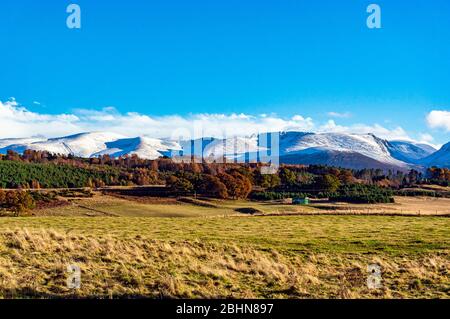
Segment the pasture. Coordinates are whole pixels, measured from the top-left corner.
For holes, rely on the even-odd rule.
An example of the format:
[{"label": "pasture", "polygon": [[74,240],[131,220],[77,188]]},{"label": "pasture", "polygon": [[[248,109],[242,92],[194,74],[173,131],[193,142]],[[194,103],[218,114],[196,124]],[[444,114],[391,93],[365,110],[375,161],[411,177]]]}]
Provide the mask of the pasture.
[{"label": "pasture", "polygon": [[[107,198],[94,198],[89,209],[84,209],[87,199],[72,205],[49,209],[48,213],[33,217],[0,218],[0,298],[123,298],[127,297],[168,298],[432,298],[450,298],[449,254],[450,218],[434,216],[320,215],[251,216],[235,212],[236,207],[255,205],[266,212],[292,206],[243,202],[215,202],[216,207],[201,207],[195,204],[173,202],[147,203]],[[367,285],[367,266],[375,263],[381,267],[382,288],[370,290]],[[75,291],[67,287],[67,265],[74,264],[81,268],[81,288]],[[294,209],[309,211],[315,208],[298,206]]]}]

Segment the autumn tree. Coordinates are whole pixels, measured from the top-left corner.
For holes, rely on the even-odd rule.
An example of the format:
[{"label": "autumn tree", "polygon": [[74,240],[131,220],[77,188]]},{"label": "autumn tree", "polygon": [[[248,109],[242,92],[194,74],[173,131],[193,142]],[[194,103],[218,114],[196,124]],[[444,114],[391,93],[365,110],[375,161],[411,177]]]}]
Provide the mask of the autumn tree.
[{"label": "autumn tree", "polygon": [[254,179],[256,184],[264,188],[272,188],[276,187],[280,185],[281,181],[280,177],[276,174],[262,174],[258,169],[255,173]]},{"label": "autumn tree", "polygon": [[171,176],[170,175],[166,181],[166,186],[173,192],[177,194],[183,194],[183,195],[192,193],[194,191],[194,187],[192,183],[187,179],[183,177],[179,177],[175,176]]},{"label": "autumn tree", "polygon": [[296,183],[296,174],[287,168],[285,167],[284,167],[280,169],[279,175],[282,184],[288,187],[291,187],[295,185]]},{"label": "autumn tree", "polygon": [[252,190],[252,184],[249,178],[240,173],[236,171],[232,172],[231,171],[231,176],[233,176],[235,180],[237,185],[236,194],[236,198],[240,198],[244,199],[248,197],[248,196]]},{"label": "autumn tree", "polygon": [[40,189],[40,183],[36,180],[32,180],[31,184],[31,188],[34,189]]},{"label": "autumn tree", "polygon": [[339,179],[342,184],[346,185],[354,182],[354,177],[351,171],[346,169],[342,170],[341,171],[339,174]]},{"label": "autumn tree", "polygon": [[199,192],[207,196],[209,196],[224,199],[228,198],[229,194],[228,196],[227,188],[224,183],[221,182],[220,179],[214,176],[210,175],[203,175],[200,187]]},{"label": "autumn tree", "polygon": [[315,188],[323,192],[328,192],[332,193],[337,191],[340,186],[340,182],[338,178],[334,175],[328,174],[324,174],[326,175],[320,175],[316,178],[315,183]]},{"label": "autumn tree", "polygon": [[35,207],[35,202],[32,196],[28,192],[20,191],[11,191],[5,192],[0,190],[0,207],[9,211],[13,212],[15,216],[19,216],[23,212],[27,211]]}]

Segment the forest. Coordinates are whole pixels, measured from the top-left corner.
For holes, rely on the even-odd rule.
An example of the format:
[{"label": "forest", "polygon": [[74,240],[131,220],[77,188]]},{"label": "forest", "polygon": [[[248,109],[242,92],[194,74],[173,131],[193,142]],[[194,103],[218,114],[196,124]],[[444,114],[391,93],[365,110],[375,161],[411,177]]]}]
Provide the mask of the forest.
[{"label": "forest", "polygon": [[[406,193],[401,190],[428,184],[448,186],[450,182],[450,170],[441,168],[430,168],[424,173],[414,170],[408,172],[373,169],[354,170],[317,165],[282,165],[276,174],[261,174],[261,167],[265,165],[259,163],[247,164],[229,164],[185,162],[177,162],[165,157],[155,160],[146,160],[133,156],[113,158],[106,155],[101,157],[88,159],[57,155],[44,152],[27,150],[22,155],[11,151],[4,155],[0,155],[0,188],[24,190],[46,188],[97,188],[109,186],[165,185],[170,196],[180,196],[199,195],[223,199],[232,199],[273,200],[294,197],[328,198],[332,200],[356,203],[388,203],[393,201],[393,195],[418,195],[412,191]],[[25,192],[19,192],[18,199],[13,199],[14,195],[3,192],[0,198],[1,207],[16,207],[15,203],[27,202],[23,207],[31,207],[34,200],[27,197]]]}]

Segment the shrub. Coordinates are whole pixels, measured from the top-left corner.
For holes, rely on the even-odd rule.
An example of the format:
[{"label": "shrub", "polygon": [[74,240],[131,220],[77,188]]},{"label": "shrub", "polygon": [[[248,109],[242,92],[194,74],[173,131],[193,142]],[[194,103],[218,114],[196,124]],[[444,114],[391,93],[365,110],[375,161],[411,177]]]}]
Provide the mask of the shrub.
[{"label": "shrub", "polygon": [[351,185],[347,185],[340,188],[337,193],[330,195],[328,199],[335,201],[339,201],[353,203],[365,203],[369,204],[382,203],[394,203],[393,192],[391,189],[386,188],[382,188],[375,185],[353,184]]},{"label": "shrub", "polygon": [[0,189],[0,209],[13,212],[15,216],[21,215],[19,213],[25,212],[35,207],[35,199],[31,196],[29,192],[19,191],[11,191],[5,192]]}]

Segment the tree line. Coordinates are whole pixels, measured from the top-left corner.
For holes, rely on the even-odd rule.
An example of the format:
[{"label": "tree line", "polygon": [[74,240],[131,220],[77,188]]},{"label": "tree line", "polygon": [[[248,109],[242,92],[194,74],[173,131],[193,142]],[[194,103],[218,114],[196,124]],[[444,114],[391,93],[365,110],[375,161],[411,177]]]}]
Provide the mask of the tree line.
[{"label": "tree line", "polygon": [[252,193],[252,198],[278,199],[288,194],[301,196],[326,197],[350,201],[381,202],[391,201],[391,190],[398,190],[415,185],[434,183],[445,185],[450,182],[450,171],[445,168],[429,168],[425,173],[414,170],[407,172],[376,169],[355,170],[317,165],[284,165],[274,174],[261,174],[261,168],[265,164],[257,163],[236,164],[232,163],[198,163],[192,160],[183,162],[165,158],[150,160],[141,159],[135,155],[113,158],[107,155],[94,158],[78,158],[70,155],[64,156],[41,151],[26,150],[22,155],[11,151],[4,155],[0,155],[0,188],[34,189],[39,188],[71,188],[112,186],[121,185],[166,185],[173,195],[193,195],[197,194],[210,197],[235,199],[246,198]]}]

